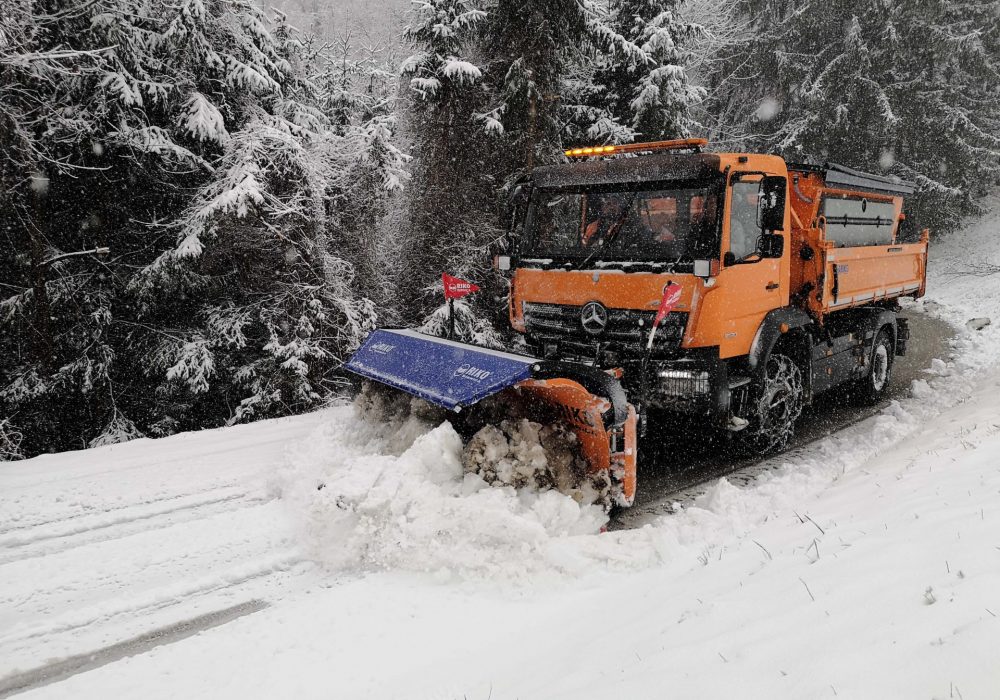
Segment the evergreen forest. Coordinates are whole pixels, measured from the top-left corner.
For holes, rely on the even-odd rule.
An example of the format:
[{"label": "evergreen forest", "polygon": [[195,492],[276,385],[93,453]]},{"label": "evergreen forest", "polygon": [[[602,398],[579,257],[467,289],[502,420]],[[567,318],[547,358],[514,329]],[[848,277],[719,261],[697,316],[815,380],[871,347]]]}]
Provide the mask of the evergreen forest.
[{"label": "evergreen forest", "polygon": [[285,15],[247,0],[6,0],[0,19],[0,459],[11,459],[305,412],[349,395],[353,386],[339,366],[376,325],[413,326],[440,333],[446,325],[441,272],[473,280],[483,291],[456,304],[458,334],[496,347],[507,344],[505,280],[491,269],[492,257],[510,245],[508,200],[516,183],[536,166],[561,162],[568,147],[705,136],[713,150],[777,153],[794,162],[833,162],[917,183],[910,214],[936,237],[954,233],[1000,179],[1000,1],[964,0],[415,0],[391,39],[294,26]]}]

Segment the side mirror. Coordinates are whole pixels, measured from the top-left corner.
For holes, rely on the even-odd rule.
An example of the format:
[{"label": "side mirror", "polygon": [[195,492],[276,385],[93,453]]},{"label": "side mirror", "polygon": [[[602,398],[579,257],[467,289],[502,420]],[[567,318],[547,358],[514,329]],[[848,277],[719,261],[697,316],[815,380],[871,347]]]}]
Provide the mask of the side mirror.
[{"label": "side mirror", "polygon": [[765,233],[761,235],[760,244],[760,254],[762,258],[782,258],[784,251],[784,238],[782,235],[773,233]]},{"label": "side mirror", "polygon": [[761,181],[758,201],[757,224],[764,231],[771,232],[784,229],[784,221],[786,201],[787,181],[785,177],[775,176],[764,176]]}]

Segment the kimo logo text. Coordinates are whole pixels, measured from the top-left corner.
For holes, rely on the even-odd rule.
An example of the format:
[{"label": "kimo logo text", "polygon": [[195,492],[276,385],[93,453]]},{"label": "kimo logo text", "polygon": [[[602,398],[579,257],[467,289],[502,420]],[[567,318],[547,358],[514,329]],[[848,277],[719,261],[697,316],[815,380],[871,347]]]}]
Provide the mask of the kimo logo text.
[{"label": "kimo logo text", "polygon": [[454,372],[453,376],[460,377],[477,382],[481,382],[488,378],[492,373],[489,371],[473,366],[467,363],[462,365]]}]

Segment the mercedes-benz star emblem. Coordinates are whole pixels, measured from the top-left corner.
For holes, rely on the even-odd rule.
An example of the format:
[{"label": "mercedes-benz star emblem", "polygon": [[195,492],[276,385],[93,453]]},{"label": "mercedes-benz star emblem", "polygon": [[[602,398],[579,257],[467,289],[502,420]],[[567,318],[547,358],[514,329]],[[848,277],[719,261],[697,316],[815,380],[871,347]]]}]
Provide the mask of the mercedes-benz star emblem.
[{"label": "mercedes-benz star emblem", "polygon": [[581,323],[584,330],[588,333],[593,335],[597,335],[603,332],[608,322],[608,312],[606,308],[598,302],[590,302],[582,307],[581,314]]}]

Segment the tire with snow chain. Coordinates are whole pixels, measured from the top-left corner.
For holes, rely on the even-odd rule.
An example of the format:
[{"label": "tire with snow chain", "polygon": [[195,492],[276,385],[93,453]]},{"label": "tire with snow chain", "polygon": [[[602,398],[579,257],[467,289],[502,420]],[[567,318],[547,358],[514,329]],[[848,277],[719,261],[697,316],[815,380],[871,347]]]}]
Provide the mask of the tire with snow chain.
[{"label": "tire with snow chain", "polygon": [[861,403],[872,405],[877,403],[883,399],[887,393],[891,378],[894,354],[894,347],[891,333],[887,328],[883,328],[879,332],[874,341],[868,363],[868,370],[865,376],[857,382],[855,393]]},{"label": "tire with snow chain", "polygon": [[790,357],[779,353],[773,353],[768,357],[762,378],[753,393],[747,418],[750,424],[741,434],[748,449],[754,453],[762,455],[778,452],[784,449],[794,434],[795,423],[803,409],[803,388],[801,370]]}]

